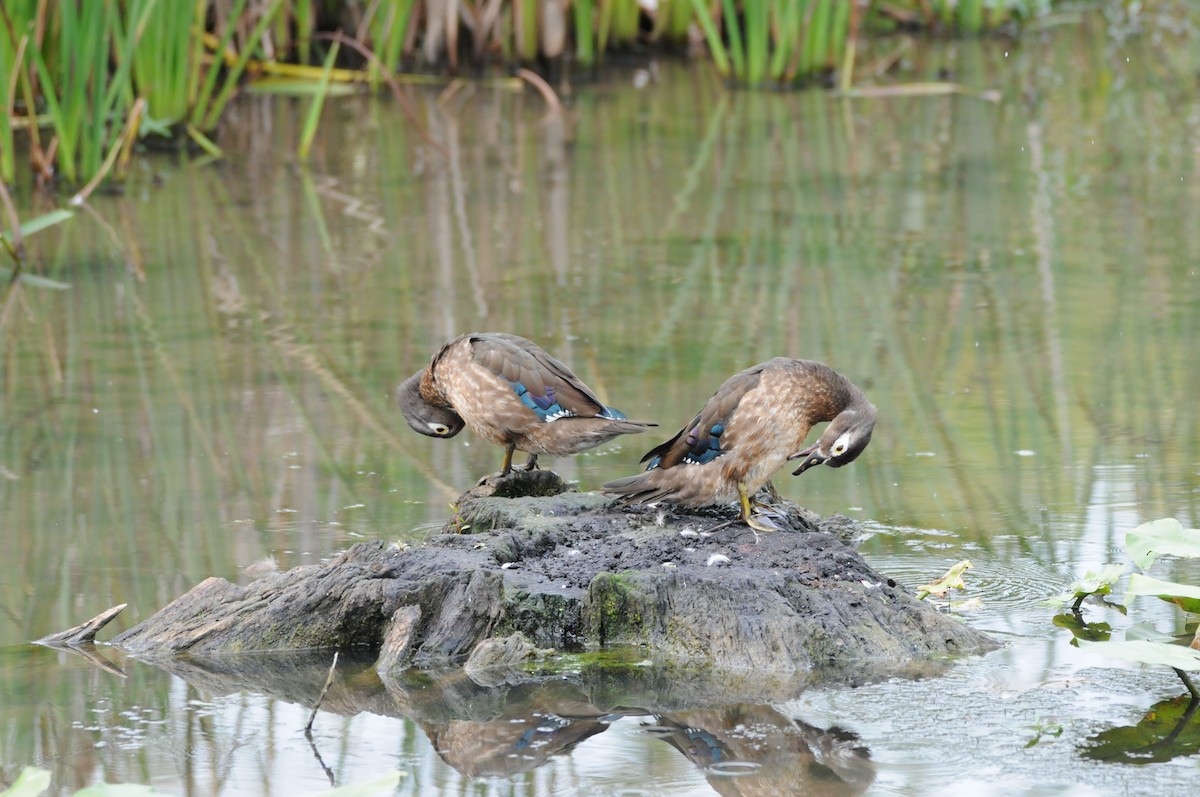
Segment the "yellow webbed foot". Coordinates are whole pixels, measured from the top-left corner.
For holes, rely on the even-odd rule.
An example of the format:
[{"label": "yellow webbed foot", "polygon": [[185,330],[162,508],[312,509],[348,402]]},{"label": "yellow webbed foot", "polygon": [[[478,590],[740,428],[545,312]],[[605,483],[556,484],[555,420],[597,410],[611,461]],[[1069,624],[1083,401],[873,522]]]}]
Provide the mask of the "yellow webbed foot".
[{"label": "yellow webbed foot", "polygon": [[774,513],[769,507],[750,500],[744,484],[739,482],[737,486],[741,511],[741,520],[752,530],[756,533],[761,532],[778,532],[781,528],[775,524],[766,516]]},{"label": "yellow webbed foot", "polygon": [[757,532],[775,532],[780,531],[780,527],[776,526],[769,518],[761,515],[749,515],[751,516],[741,518],[748,527]]}]

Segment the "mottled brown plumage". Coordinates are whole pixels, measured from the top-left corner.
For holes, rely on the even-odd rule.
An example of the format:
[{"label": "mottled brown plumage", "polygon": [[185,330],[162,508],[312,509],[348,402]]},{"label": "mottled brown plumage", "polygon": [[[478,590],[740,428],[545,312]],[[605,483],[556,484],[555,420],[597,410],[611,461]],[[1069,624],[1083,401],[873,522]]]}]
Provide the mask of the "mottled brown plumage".
[{"label": "mottled brown plumage", "polygon": [[[729,377],[693,419],[671,439],[648,452],[641,460],[650,463],[646,472],[604,484],[603,491],[627,503],[665,502],[688,506],[702,506],[739,501],[743,519],[754,528],[769,529],[751,517],[749,497],[759,490],[788,459],[804,458],[795,475],[819,463],[837,468],[854,460],[869,443],[877,412],[858,387],[823,363],[777,357]],[[804,448],[804,441],[814,424],[831,422],[816,444]]]},{"label": "mottled brown plumage", "polygon": [[638,433],[657,424],[628,420],[617,410],[606,406],[567,366],[525,338],[503,333],[469,333],[449,342],[432,358],[430,364],[404,382],[398,390],[398,401],[409,425],[420,433],[437,437],[452,437],[465,425],[485,439],[506,449],[501,474],[509,473],[514,449],[531,454],[528,467],[535,467],[537,455],[572,455],[608,441],[621,434]]}]

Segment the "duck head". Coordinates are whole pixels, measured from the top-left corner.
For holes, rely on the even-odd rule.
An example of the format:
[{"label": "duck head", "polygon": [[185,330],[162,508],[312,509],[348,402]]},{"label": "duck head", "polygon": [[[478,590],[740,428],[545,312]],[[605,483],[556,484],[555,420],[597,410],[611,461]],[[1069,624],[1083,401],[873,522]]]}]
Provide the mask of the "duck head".
[{"label": "duck head", "polygon": [[834,468],[841,467],[854,461],[870,442],[876,419],[876,410],[871,404],[849,408],[836,415],[816,443],[790,456],[789,460],[802,459],[801,463],[792,475],[799,475],[813,466],[824,464]]},{"label": "duck head", "polygon": [[440,438],[452,438],[464,428],[464,421],[453,409],[432,404],[425,400],[420,393],[420,383],[424,372],[420,371],[404,381],[397,389],[396,399],[408,424],[413,430],[428,436]]}]

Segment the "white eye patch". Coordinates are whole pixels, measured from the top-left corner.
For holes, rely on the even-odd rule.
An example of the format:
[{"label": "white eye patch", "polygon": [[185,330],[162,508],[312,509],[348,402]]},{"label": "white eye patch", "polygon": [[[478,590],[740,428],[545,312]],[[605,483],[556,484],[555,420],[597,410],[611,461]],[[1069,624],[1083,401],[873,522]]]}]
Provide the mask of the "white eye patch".
[{"label": "white eye patch", "polygon": [[444,435],[449,431],[448,427],[443,424],[435,423],[427,423],[432,432],[437,435]]},{"label": "white eye patch", "polygon": [[847,432],[838,437],[831,448],[831,452],[832,456],[839,456],[847,451],[850,439],[850,434]]}]

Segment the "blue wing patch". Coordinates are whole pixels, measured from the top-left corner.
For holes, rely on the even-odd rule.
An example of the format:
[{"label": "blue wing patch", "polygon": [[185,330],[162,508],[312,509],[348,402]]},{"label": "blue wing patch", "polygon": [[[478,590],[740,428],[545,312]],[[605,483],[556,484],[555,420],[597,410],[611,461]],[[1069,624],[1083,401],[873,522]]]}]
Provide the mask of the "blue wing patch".
[{"label": "blue wing patch", "polygon": [[[720,438],[725,430],[724,425],[719,422],[712,425],[707,436],[700,436],[700,427],[693,428],[685,438],[688,448],[682,459],[681,464],[695,464],[702,465],[710,462],[722,455],[728,453],[727,449],[721,448]],[[651,470],[661,465],[662,455],[657,455],[649,460],[646,470]]]},{"label": "blue wing patch", "polygon": [[683,462],[691,464],[705,464],[712,461],[717,457],[728,452],[721,448],[720,438],[724,431],[724,425],[719,422],[712,425],[707,436],[699,436],[700,427],[694,428],[686,439],[690,450],[684,455]]},{"label": "blue wing patch", "polygon": [[535,396],[520,382],[508,381],[514,392],[526,406],[532,410],[543,422],[551,422],[560,418],[574,416],[574,413],[561,406],[554,397],[555,388],[547,387],[547,396]]}]

